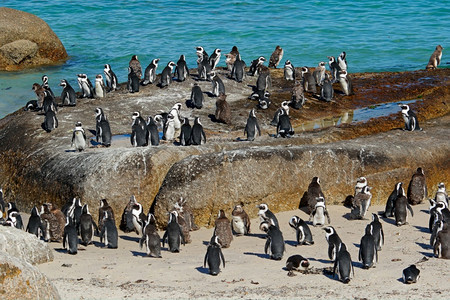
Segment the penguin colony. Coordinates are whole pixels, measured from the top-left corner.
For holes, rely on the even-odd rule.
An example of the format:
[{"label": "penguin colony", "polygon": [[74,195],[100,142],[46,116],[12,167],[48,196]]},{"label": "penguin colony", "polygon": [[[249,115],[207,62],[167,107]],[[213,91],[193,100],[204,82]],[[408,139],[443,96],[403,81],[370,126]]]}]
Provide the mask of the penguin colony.
[{"label": "penguin colony", "polygon": [[[26,231],[46,241],[62,242],[68,254],[77,255],[78,244],[89,245],[95,236],[99,237],[103,247],[118,248],[118,235],[114,214],[106,199],[100,201],[98,223],[94,221],[87,205],[82,205],[79,199],[73,198],[60,210],[47,203],[40,208],[33,207]],[[300,109],[307,99],[305,94],[327,102],[333,101],[334,94],[333,83],[339,83],[344,94],[348,96],[354,94],[351,78],[348,74],[346,53],[342,52],[337,59],[333,56],[328,57],[329,74],[325,62],[320,62],[313,72],[306,65],[297,71],[289,59],[284,64],[285,80],[295,81],[291,101],[284,101],[277,111],[271,124],[277,127],[275,137],[291,137],[294,133],[289,118],[289,108]],[[193,214],[183,199],[176,203],[169,213],[167,228],[162,238],[158,234],[154,215],[149,212],[146,216],[141,205],[133,196],[123,211],[120,228],[124,232],[136,232],[140,237],[139,245],[145,248],[148,256],[160,257],[166,242],[168,251],[176,253],[182,250],[181,246],[191,242],[190,231],[199,229],[194,223]],[[326,199],[320,187],[320,179],[314,176],[307,192],[307,203],[303,207],[310,215],[309,223],[294,215],[288,223],[295,231],[296,246],[314,246],[314,239],[308,226],[324,226],[325,237],[329,244],[328,256],[333,264],[333,274],[344,283],[349,283],[354,274],[353,263],[346,245],[332,226],[326,205]],[[48,76],[44,75],[41,84],[35,83],[32,87],[38,98],[27,103],[25,109],[42,112],[45,117],[41,127],[49,133],[58,127],[57,112],[59,106],[75,106],[79,98],[102,98],[122,88],[109,64],[105,64],[104,72],[106,85],[101,74],[97,75],[93,86],[86,74],[77,74],[77,80],[80,92],[76,92],[65,78],[61,80],[62,91],[59,105],[50,87]],[[199,145],[206,142],[206,135],[198,116],[191,127],[188,119],[181,116],[182,103],[176,103],[169,112],[162,112],[144,119],[139,112],[131,112],[131,144],[136,147],[160,145],[159,130],[163,130],[161,139],[171,141],[178,137],[180,146]],[[264,110],[270,106],[270,91],[271,85],[270,68],[277,68],[285,51],[278,45],[269,60],[269,68],[264,65],[265,59],[262,55],[251,62],[250,72],[245,72],[246,65],[235,45],[230,53],[225,54],[229,77],[240,84],[246,76],[257,76],[257,82],[248,99],[257,100],[256,108]],[[215,228],[204,258],[204,268],[208,265],[209,274],[216,275],[220,274],[220,265],[225,266],[225,259],[221,249],[231,247],[233,235],[244,236],[250,234],[250,220],[242,205],[235,205],[229,220],[224,210],[220,210],[215,224]],[[153,59],[143,73],[137,55],[133,55],[128,70],[127,91],[138,94],[140,86],[157,83],[160,88],[170,88],[171,83],[184,81],[191,76],[183,54],[176,64],[171,60],[162,72],[158,84],[156,75],[159,59]],[[423,170],[418,167],[405,194],[401,182],[396,184],[386,204],[384,218],[395,218],[395,226],[407,225],[408,210],[413,217],[412,205],[422,202],[426,197],[427,193]],[[226,101],[226,89],[216,69],[221,56],[221,50],[216,48],[210,57],[203,48],[199,46],[197,50],[197,81],[206,80],[212,83],[211,97],[217,97],[215,119],[219,122],[230,124],[232,119],[230,107]],[[430,199],[430,216],[429,229],[431,233],[430,244],[436,257],[450,259],[450,246],[448,198],[444,183],[441,183],[434,199]],[[368,223],[360,242],[358,258],[364,270],[375,266],[384,242],[383,228],[377,214],[372,214],[372,222]],[[266,234],[264,253],[274,260],[281,260],[285,251],[285,242],[276,217],[269,209],[268,204],[260,204],[258,208],[261,221],[259,228]],[[366,178],[360,177],[356,183],[355,194],[351,196],[350,219],[365,219],[370,206],[371,194]],[[13,203],[4,204],[2,192],[0,188],[0,222],[4,225],[24,229],[20,214]],[[95,112],[97,143],[107,147],[111,145],[112,134],[107,117],[100,106]],[[80,122],[74,122],[75,126],[72,137],[72,147],[81,152],[87,148],[86,134]],[[308,260],[299,254],[287,258],[286,269],[292,274],[293,270],[306,271],[311,267]],[[255,109],[251,109],[244,133],[251,142],[261,134],[256,116]],[[406,131],[421,130],[417,117],[407,105],[401,105]],[[187,108],[202,109],[204,100],[203,90],[194,82]],[[417,282],[419,270],[414,266],[404,269],[403,279],[405,283]],[[439,65],[443,48],[439,45],[430,59],[428,69],[435,68]]]}]

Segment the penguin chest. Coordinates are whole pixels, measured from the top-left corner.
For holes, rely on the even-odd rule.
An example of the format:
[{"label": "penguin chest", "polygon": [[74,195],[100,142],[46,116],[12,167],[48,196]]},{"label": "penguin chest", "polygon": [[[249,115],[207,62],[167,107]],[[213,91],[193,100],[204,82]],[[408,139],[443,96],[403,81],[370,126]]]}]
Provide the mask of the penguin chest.
[{"label": "penguin chest", "polygon": [[322,207],[318,207],[316,210],[316,213],[314,214],[313,223],[314,226],[320,225],[324,225],[325,223],[325,218],[324,209]]},{"label": "penguin chest", "polygon": [[242,234],[241,235],[245,234],[245,223],[243,219],[239,216],[233,216],[232,219],[232,223],[234,231],[238,234]]}]

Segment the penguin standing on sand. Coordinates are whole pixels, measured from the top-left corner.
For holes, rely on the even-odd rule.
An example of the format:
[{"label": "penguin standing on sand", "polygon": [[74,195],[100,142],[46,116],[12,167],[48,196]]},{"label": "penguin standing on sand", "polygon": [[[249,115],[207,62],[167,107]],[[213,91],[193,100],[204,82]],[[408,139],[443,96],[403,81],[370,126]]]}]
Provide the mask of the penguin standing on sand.
[{"label": "penguin standing on sand", "polygon": [[159,60],[160,59],[153,59],[149,65],[146,68],[144,72],[144,79],[141,83],[141,85],[145,86],[149,84],[153,84],[156,80],[156,70],[158,66]]},{"label": "penguin standing on sand", "polygon": [[363,269],[367,269],[371,268],[378,259],[376,243],[374,238],[372,234],[371,233],[371,227],[372,226],[368,225],[365,230],[365,234],[361,239],[359,253],[359,261],[361,261],[363,266]]},{"label": "penguin standing on sand", "polygon": [[95,111],[96,117],[96,142],[101,143],[105,146],[108,147],[111,145],[111,141],[112,137],[110,126],[106,116],[102,108],[98,107]]},{"label": "penguin standing on sand", "polygon": [[441,45],[437,45],[435,50],[432,54],[426,67],[426,69],[432,70],[433,69],[437,69],[441,61],[442,55],[442,50],[444,49]]},{"label": "penguin standing on sand", "polygon": [[104,98],[106,95],[106,89],[104,84],[103,77],[101,74],[97,74],[96,76],[95,85],[95,94],[97,98]]},{"label": "penguin standing on sand", "polygon": [[234,232],[238,235],[246,235],[250,233],[250,223],[251,225],[250,219],[248,215],[243,208],[243,204],[241,205],[236,205],[233,210],[232,213],[232,227]]},{"label": "penguin standing on sand", "polygon": [[402,278],[404,283],[407,284],[416,283],[419,278],[420,270],[413,264],[406,268],[402,271]]},{"label": "penguin standing on sand", "polygon": [[[327,220],[329,225],[330,223],[330,217],[327,209],[325,203],[325,199],[322,197],[316,197],[316,203],[314,209],[311,211],[309,219],[310,223],[312,221],[313,226],[320,226],[325,225],[326,220]],[[326,217],[327,219],[324,218]]]},{"label": "penguin standing on sand", "polygon": [[441,221],[443,223],[442,225],[442,229],[437,233],[434,245],[433,246],[433,252],[435,257],[440,257],[444,259],[450,259],[450,233],[448,223]]},{"label": "penguin standing on sand", "polygon": [[370,232],[374,238],[375,243],[377,251],[381,251],[382,247],[383,244],[384,246],[384,234],[381,222],[380,222],[377,214],[373,213],[372,214],[372,222],[367,226],[370,226]]},{"label": "penguin standing on sand", "polygon": [[111,215],[109,211],[105,211],[104,214],[102,223],[103,223],[102,229],[100,233],[100,241],[102,244],[104,240],[104,246],[109,248],[116,249],[118,248],[118,234],[114,219],[112,215]]},{"label": "penguin standing on sand", "polygon": [[352,207],[351,214],[352,214],[354,218],[360,219],[364,219],[365,216],[367,212],[371,202],[372,195],[370,192],[371,187],[367,186],[364,186],[361,191],[354,198],[352,203]]},{"label": "penguin standing on sand", "polygon": [[73,255],[77,254],[78,249],[78,238],[77,231],[72,219],[68,216],[67,215],[67,220],[66,224],[64,228],[63,245],[63,247],[67,249],[68,254],[72,254]]},{"label": "penguin standing on sand", "polygon": [[169,221],[165,232],[162,239],[163,241],[163,248],[166,240],[168,241],[169,249],[172,253],[178,253],[180,250],[180,244],[185,244],[184,235],[182,230],[180,226],[177,221],[178,213],[174,211],[170,213]]},{"label": "penguin standing on sand", "polygon": [[350,281],[353,274],[354,277],[354,271],[352,262],[350,254],[347,250],[346,245],[342,242],[339,246],[338,252],[336,258],[336,259],[333,270],[334,275],[338,274],[339,278],[343,283],[348,284]]},{"label": "penguin standing on sand", "polygon": [[282,59],[284,52],[282,48],[278,45],[277,45],[270,58],[268,67],[271,68],[277,68],[277,67]]},{"label": "penguin standing on sand", "polygon": [[281,260],[284,254],[285,250],[285,244],[284,239],[282,233],[278,227],[274,225],[273,220],[269,220],[271,222],[265,221],[260,224],[260,229],[266,233],[266,241],[264,249],[265,254],[268,254],[270,248],[270,258],[274,260]]},{"label": "penguin standing on sand", "polygon": [[199,117],[196,117],[194,121],[194,124],[192,128],[191,135],[191,144],[194,145],[200,145],[203,143],[201,142],[206,143],[206,136],[202,125],[199,119]]},{"label": "penguin standing on sand", "polygon": [[129,201],[125,207],[122,214],[121,219],[120,226],[119,224],[119,229],[126,233],[130,232],[135,231],[133,221],[133,216],[132,212],[133,206],[137,203],[136,199],[134,195],[132,195]]},{"label": "penguin standing on sand", "polygon": [[333,227],[332,226],[328,226],[322,229],[325,231],[327,241],[329,246],[328,249],[328,256],[330,260],[335,261],[340,248],[340,245],[343,244],[340,238]]},{"label": "penguin standing on sand", "polygon": [[135,147],[140,147],[149,145],[148,144],[148,139],[149,137],[147,129],[147,125],[144,119],[141,117],[139,112],[134,112],[132,115],[132,132],[130,137],[131,145]]},{"label": "penguin standing on sand", "polygon": [[157,231],[156,224],[156,220],[153,214],[149,213],[147,219],[145,226],[143,230],[143,234],[140,240],[140,247],[141,249],[145,243],[147,256],[151,256],[161,258],[161,239]]},{"label": "penguin standing on sand", "polygon": [[132,219],[135,231],[138,236],[142,237],[143,235],[143,231],[145,224],[147,220],[147,217],[143,211],[143,206],[139,203],[135,203],[132,208],[132,213],[133,219]]},{"label": "penguin standing on sand", "polygon": [[312,234],[309,227],[306,222],[299,217],[298,216],[294,216],[290,219],[289,224],[292,228],[296,230],[296,236],[297,244],[300,245],[313,245],[314,243],[313,239]]},{"label": "penguin standing on sand", "polygon": [[98,233],[98,227],[89,211],[88,204],[84,204],[82,208],[82,213],[80,217],[79,231],[82,245],[86,246],[91,243],[92,243],[92,238],[96,230]]},{"label": "penguin standing on sand", "polygon": [[203,267],[205,268],[206,267],[206,263],[208,263],[209,273],[214,276],[217,276],[220,272],[220,264],[222,260],[223,266],[225,269],[225,259],[221,250],[221,246],[219,242],[219,237],[214,234],[209,244],[208,245],[207,251],[205,255]]},{"label": "penguin standing on sand", "polygon": [[422,131],[422,128],[420,128],[417,116],[416,115],[409,107],[409,105],[403,104],[399,104],[402,110],[401,112],[405,124],[405,128],[402,130],[411,131],[418,130]]},{"label": "penguin standing on sand", "polygon": [[107,92],[114,91],[118,88],[118,80],[116,75],[112,70],[110,65],[109,64],[105,64],[104,67],[104,71],[107,87]]},{"label": "penguin standing on sand", "polygon": [[231,242],[233,239],[232,229],[230,220],[226,217],[224,210],[220,210],[217,218],[215,221],[215,228],[214,233],[218,238],[218,240],[220,244],[223,248],[227,248],[230,246]]},{"label": "penguin standing on sand", "polygon": [[274,213],[270,211],[267,204],[261,204],[256,206],[259,208],[258,215],[260,218],[261,222],[263,222],[265,221],[279,228],[279,224],[277,219]]},{"label": "penguin standing on sand", "polygon": [[253,109],[252,109],[249,114],[244,131],[244,135],[246,135],[248,141],[254,141],[257,132],[260,137],[261,135],[261,131],[255,114],[255,110]]},{"label": "penguin standing on sand", "polygon": [[408,203],[412,204],[410,205],[415,205],[420,204],[423,200],[427,198],[427,188],[425,175],[423,169],[419,166],[414,174],[413,174],[408,186],[407,193]]},{"label": "penguin standing on sand", "polygon": [[404,192],[403,187],[399,192],[395,201],[394,211],[395,221],[396,225],[399,226],[407,224],[406,219],[407,221],[407,209],[409,210],[412,216],[414,216],[414,214],[412,208],[408,202],[407,198]]},{"label": "penguin standing on sand", "polygon": [[138,80],[139,82],[142,76],[142,68],[139,60],[137,55],[133,55],[129,63],[129,68],[131,68],[134,74],[137,76]]},{"label": "penguin standing on sand", "polygon": [[161,74],[160,83],[160,87],[163,88],[170,85],[172,82],[172,73],[173,69],[176,65],[173,61],[169,61],[169,62],[165,68],[164,68],[162,73]]},{"label": "penguin standing on sand", "polygon": [[396,182],[394,189],[391,193],[387,200],[385,208],[385,211],[383,215],[386,218],[395,216],[394,215],[394,211],[395,201],[397,198],[400,192],[400,189],[404,189],[402,187],[403,182],[398,182],[397,184]]},{"label": "penguin standing on sand", "polygon": [[67,80],[63,79],[62,79],[59,85],[63,87],[63,89],[61,93],[61,97],[60,97],[62,102],[61,105],[64,106],[75,106],[76,104],[76,92],[68,82]]},{"label": "penguin standing on sand", "polygon": [[115,219],[113,210],[111,206],[108,203],[107,199],[104,199],[100,200],[100,205],[98,215],[98,227],[100,231],[103,231],[105,216],[107,213],[107,218],[114,220]]},{"label": "penguin standing on sand", "polygon": [[160,142],[159,134],[157,125],[154,120],[153,117],[149,116],[147,119],[147,128],[149,135],[150,142],[152,146],[158,146]]},{"label": "penguin standing on sand", "polygon": [[192,88],[190,100],[190,106],[200,109],[203,107],[203,103],[204,99],[203,93],[200,86],[199,87],[198,83],[194,83],[194,85]]},{"label": "penguin standing on sand", "polygon": [[86,135],[84,129],[82,128],[82,124],[81,122],[77,122],[75,125],[75,128],[73,132],[72,137],[71,146],[73,147],[80,152],[86,149]]},{"label": "penguin standing on sand", "polygon": [[446,204],[448,208],[449,201],[448,200],[448,193],[447,195],[445,184],[442,182],[441,181],[438,185],[438,189],[435,195],[435,196],[434,200],[437,202],[442,202]]},{"label": "penguin standing on sand", "polygon": [[325,203],[325,198],[323,193],[321,189],[320,181],[319,177],[316,176],[312,178],[311,182],[308,186],[307,192],[306,193],[306,197],[308,209],[307,213],[311,214],[311,213],[315,208],[315,206],[319,197],[323,198],[323,199]]},{"label": "penguin standing on sand", "polygon": [[31,210],[31,214],[26,228],[26,232],[33,234],[39,239],[43,235],[44,231],[43,224],[42,224],[39,212],[36,206]]}]

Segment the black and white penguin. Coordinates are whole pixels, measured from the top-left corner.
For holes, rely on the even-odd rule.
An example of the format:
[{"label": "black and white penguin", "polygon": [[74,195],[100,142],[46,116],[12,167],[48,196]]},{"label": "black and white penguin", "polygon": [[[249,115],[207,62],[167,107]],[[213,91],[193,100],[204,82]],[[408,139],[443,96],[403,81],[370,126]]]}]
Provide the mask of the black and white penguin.
[{"label": "black and white penguin", "polygon": [[260,229],[266,233],[266,241],[264,250],[267,255],[270,248],[270,258],[274,260],[281,260],[284,254],[285,250],[285,244],[283,236],[280,230],[275,224],[271,218],[269,221],[263,221],[260,225]]},{"label": "black and white penguin", "polygon": [[328,211],[326,207],[325,200],[323,197],[316,197],[316,203],[313,210],[311,211],[309,219],[310,223],[312,221],[313,226],[321,226],[325,225],[326,220],[330,225],[330,217]]},{"label": "black and white penguin", "polygon": [[94,92],[94,88],[91,82],[87,76],[86,74],[77,74],[77,81],[82,93],[81,98],[94,98],[95,93]]},{"label": "black and white penguin", "polygon": [[260,137],[261,135],[261,131],[255,114],[255,110],[253,109],[249,112],[249,116],[247,120],[246,125],[244,129],[244,135],[246,135],[248,141],[254,141],[256,135],[257,133]]},{"label": "black and white penguin", "polygon": [[373,213],[372,214],[372,222],[367,226],[370,226],[370,232],[374,238],[375,243],[377,251],[381,251],[382,247],[383,244],[384,246],[384,234],[381,222],[380,222],[377,214]]},{"label": "black and white penguin", "polygon": [[354,271],[352,262],[350,254],[347,250],[346,246],[344,243],[340,243],[336,258],[334,265],[333,271],[334,275],[338,274],[339,278],[339,280],[346,284],[347,284],[351,281],[352,275],[354,276]]},{"label": "black and white penguin", "polygon": [[404,283],[407,284],[416,283],[419,278],[420,278],[419,273],[420,275],[420,270],[413,264],[406,268],[402,271],[402,278]]},{"label": "black and white penguin", "polygon": [[449,229],[448,222],[443,222],[442,220],[442,228],[438,233],[437,231],[435,242],[433,246],[433,252],[435,257],[440,257],[444,259],[450,259],[450,233]]},{"label": "black and white penguin", "polygon": [[66,218],[66,223],[64,228],[63,243],[63,248],[66,248],[68,254],[72,254],[73,255],[77,254],[78,250],[78,239],[77,230],[75,225],[72,219],[68,216]]},{"label": "black and white penguin", "polygon": [[238,50],[237,46],[233,46],[231,51],[230,52],[230,53],[225,54],[226,58],[226,60],[225,62],[227,66],[228,71],[231,71],[237,56],[239,54],[239,50]]},{"label": "black and white penguin", "polygon": [[8,216],[5,223],[9,225],[18,229],[24,230],[24,227],[21,215],[20,214],[18,211],[12,211],[8,213]]},{"label": "black and white penguin", "polygon": [[146,252],[148,257],[152,256],[153,257],[161,258],[161,239],[157,231],[156,224],[156,220],[153,214],[149,213],[143,230],[143,234],[139,242],[141,249],[145,244],[146,248]]},{"label": "black and white penguin", "polygon": [[400,189],[394,204],[394,210],[395,222],[397,226],[399,226],[407,224],[406,219],[407,221],[407,209],[409,210],[412,216],[414,216],[414,214],[412,208],[408,202],[407,198],[404,192],[403,188],[401,189]]},{"label": "black and white penguin", "polygon": [[339,82],[345,95],[347,95],[348,96],[353,94],[353,87],[351,78],[348,74],[347,71],[342,70],[338,72],[339,78]]},{"label": "black and white penguin", "polygon": [[277,67],[281,61],[284,53],[283,49],[278,45],[277,45],[270,58],[268,67],[271,68],[277,68]]},{"label": "black and white penguin", "polygon": [[115,219],[114,214],[114,212],[112,208],[108,203],[107,199],[101,199],[100,202],[99,210],[98,215],[98,225],[99,231],[103,231],[104,227],[103,224],[105,219],[105,215],[107,214],[107,218],[109,218],[113,220]]},{"label": "black and white penguin", "polygon": [[169,62],[165,68],[164,68],[162,73],[161,74],[160,83],[160,87],[163,88],[170,85],[172,82],[172,73],[173,69],[176,65],[173,61],[169,61]]},{"label": "black and white penguin", "polygon": [[364,186],[361,191],[362,192],[357,193],[353,199],[351,213],[354,218],[359,219],[364,219],[365,216],[367,212],[371,202],[372,194],[370,193],[371,187],[367,186]]},{"label": "black and white penguin", "polygon": [[310,72],[308,67],[304,66],[301,70],[304,91],[309,92],[315,94],[317,93],[316,84],[315,80],[311,72]]},{"label": "black and white penguin", "polygon": [[95,96],[98,98],[104,98],[106,95],[106,89],[104,84],[103,77],[101,74],[97,74],[96,76],[95,83]]},{"label": "black and white penguin", "polygon": [[24,108],[24,111],[26,111],[30,110],[35,111],[39,110],[39,107],[38,100],[31,100],[27,102]]},{"label": "black and white penguin", "polygon": [[156,70],[158,66],[159,60],[160,59],[153,59],[150,63],[146,68],[144,72],[144,79],[141,83],[141,85],[145,86],[149,84],[153,84],[156,80]]},{"label": "black and white penguin", "polygon": [[252,61],[249,70],[249,75],[253,76],[257,76],[259,73],[260,66],[266,61],[265,57],[261,56],[256,59]]},{"label": "black and white penguin", "polygon": [[270,73],[270,69],[264,65],[260,65],[258,69],[259,69],[259,74],[257,79],[256,84],[255,92],[262,91],[268,91],[271,89],[272,85],[272,79]]},{"label": "black and white penguin", "polygon": [[289,225],[294,229],[296,230],[296,237],[297,245],[313,245],[314,243],[312,234],[309,227],[306,222],[299,217],[297,216],[293,216],[289,221]]},{"label": "black and white penguin", "polygon": [[197,46],[196,48],[195,46],[197,56],[200,58],[200,57],[204,58],[203,57],[207,59],[208,60],[209,60],[209,56],[202,46]]},{"label": "black and white penguin", "polygon": [[26,232],[33,234],[39,239],[44,234],[44,230],[43,225],[41,221],[40,214],[36,206],[35,205],[31,211],[31,214],[26,228]]},{"label": "black and white penguin", "polygon": [[[315,208],[318,198],[323,198],[325,203],[325,197],[321,188],[320,182],[320,178],[316,176],[314,177],[313,177],[308,187],[306,194],[306,203],[308,207],[307,213],[310,215]],[[299,207],[300,209],[300,204]]]},{"label": "black and white penguin", "polygon": [[250,226],[251,222],[249,217],[248,215],[243,208],[243,207],[242,203],[241,205],[236,205],[233,210],[232,213],[232,228],[236,235],[246,235],[250,233]]},{"label": "black and white penguin", "polygon": [[189,146],[191,143],[191,134],[192,128],[190,124],[189,125],[189,120],[186,116],[183,120],[183,123],[181,127],[180,138],[180,144],[184,146]]},{"label": "black and white penguin", "polygon": [[95,111],[96,121],[96,142],[100,143],[101,142],[104,146],[108,147],[111,145],[111,141],[112,137],[110,126],[106,116],[102,108],[98,107]]},{"label": "black and white penguin", "polygon": [[310,265],[309,260],[300,255],[292,255],[287,259],[286,264],[286,269],[289,271],[288,276],[294,276],[292,272],[295,270],[296,271],[307,271]]},{"label": "black and white penguin", "polygon": [[268,205],[263,203],[264,204],[257,205],[257,208],[259,208],[258,215],[260,217],[260,221],[263,222],[265,221],[272,225],[273,222],[273,225],[279,228],[279,224],[277,219],[274,213],[269,210]]},{"label": "black and white penguin", "polygon": [[119,229],[126,233],[130,232],[135,231],[133,221],[133,216],[132,212],[133,206],[138,202],[133,194],[125,207],[122,214],[121,219],[120,226],[119,224]]},{"label": "black and white penguin", "polygon": [[398,182],[397,184],[396,182],[394,189],[391,193],[387,200],[385,208],[385,211],[383,215],[386,218],[395,216],[394,215],[394,213],[395,201],[400,193],[400,189],[404,189],[402,187],[403,183],[402,182]]},{"label": "black and white penguin", "polygon": [[291,60],[286,60],[284,67],[284,76],[285,80],[291,81],[295,80],[295,68],[291,62],[289,61]]},{"label": "black and white penguin", "polygon": [[192,126],[191,137],[191,141],[192,145],[200,145],[203,143],[201,142],[206,143],[206,136],[202,125],[199,119],[199,117],[196,117],[194,121],[194,125]]},{"label": "black and white penguin", "polygon": [[182,104],[181,103],[178,103],[174,104],[169,113],[169,116],[173,116],[174,123],[174,127],[176,130],[181,129],[181,122],[180,113],[182,106]]},{"label": "black and white penguin", "polygon": [[209,62],[209,57],[203,48],[204,47],[197,47],[197,53],[198,59],[197,59],[198,79],[201,80],[210,80],[210,76],[209,74],[212,70],[211,66]]},{"label": "black and white penguin", "polygon": [[212,88],[211,94],[215,97],[217,97],[221,94],[225,94],[225,86],[222,80],[219,76],[215,71],[213,71],[209,73],[209,74],[211,78]]},{"label": "black and white penguin", "polygon": [[[137,55],[133,55],[129,63],[129,68],[131,68],[134,74],[137,76],[138,80],[139,82],[142,76],[142,68],[139,60]],[[129,72],[130,74],[130,71]]]},{"label": "black and white penguin", "polygon": [[153,146],[158,146],[160,142],[159,132],[158,131],[158,127],[153,118],[154,117],[149,116],[147,119],[147,128],[149,135],[150,144]]},{"label": "black and white penguin", "polygon": [[355,186],[355,191],[354,196],[355,196],[362,191],[364,187],[368,185],[366,177],[362,176],[362,177],[357,178]]},{"label": "black and white penguin", "polygon": [[163,140],[172,141],[175,137],[175,125],[174,116],[171,114],[169,114],[168,113],[166,122],[164,126],[164,130],[162,138]]},{"label": "black and white penguin", "polygon": [[339,65],[334,56],[327,56],[327,57],[329,60],[329,66],[331,74],[331,82],[334,83],[338,81],[339,79],[339,73],[340,69]]},{"label": "black and white penguin", "polygon": [[80,217],[79,230],[78,230],[80,235],[81,243],[82,245],[86,246],[92,242],[92,236],[93,238],[95,232],[98,232],[98,227],[89,211],[88,204],[84,204],[82,208],[82,213]]},{"label": "black and white penguin", "polygon": [[51,110],[55,112],[56,113],[58,109],[57,110],[57,105],[55,101],[55,99],[48,91],[44,91],[44,98],[42,107],[44,112],[44,114]]},{"label": "black and white penguin", "polygon": [[437,45],[429,60],[428,65],[427,63],[426,69],[437,69],[441,61],[442,56],[442,52],[444,48],[440,45]]},{"label": "black and white penguin", "polygon": [[209,58],[209,63],[210,65],[212,70],[214,70],[218,64],[220,60],[221,54],[221,49],[216,48],[213,52]]},{"label": "black and white penguin", "polygon": [[203,107],[204,96],[200,86],[196,83],[195,82],[192,88],[190,100],[190,106],[195,108],[200,109]]},{"label": "black and white penguin", "polygon": [[446,204],[442,202],[436,202],[436,213],[440,215],[439,219],[443,219],[441,220],[446,223],[450,223],[450,211]]},{"label": "black and white penguin", "polygon": [[137,147],[141,147],[146,146],[148,145],[149,133],[148,135],[147,125],[145,121],[141,116],[139,112],[133,112],[132,117],[132,130],[130,138],[131,144],[132,146]]},{"label": "black and white penguin", "polygon": [[73,202],[71,206],[68,211],[67,216],[69,216],[73,222],[73,224],[77,230],[77,234],[79,228],[80,220],[82,213],[82,209],[81,200],[78,198],[73,198]]},{"label": "black and white penguin", "polygon": [[230,220],[226,217],[224,210],[220,209],[219,212],[217,219],[215,220],[215,224],[214,235],[216,235],[221,246],[221,247],[226,248],[230,247],[230,245],[233,239],[232,229]]},{"label": "black and white penguin", "polygon": [[180,226],[177,221],[178,213],[174,211],[170,213],[169,220],[167,227],[162,239],[163,241],[163,248],[165,244],[166,239],[168,242],[169,248],[169,252],[170,251],[174,253],[178,253],[180,250],[180,246],[181,244],[185,245],[184,235]]},{"label": "black and white penguin", "polygon": [[128,92],[133,93],[138,93],[140,88],[140,79],[137,75],[133,69],[134,68],[129,67],[128,69],[128,73],[127,88]]},{"label": "black and white penguin", "polygon": [[236,81],[238,82],[242,82],[245,78],[245,69],[246,65],[244,61],[241,58],[240,54],[238,55],[237,56],[235,62],[232,68],[231,75],[230,77]]},{"label": "black and white penguin", "polygon": [[401,112],[405,124],[405,128],[403,130],[411,131],[418,130],[422,131],[423,130],[419,125],[418,119],[416,115],[409,107],[409,105],[403,104],[399,104],[402,110]]},{"label": "black and white penguin", "polygon": [[44,89],[44,90],[48,91],[50,95],[54,98],[55,98],[55,95],[51,89],[49,85],[49,79],[47,75],[43,75],[42,78],[42,86]]},{"label": "black and white penguin", "polygon": [[371,227],[372,226],[368,225],[365,230],[365,235],[361,238],[359,252],[359,261],[361,261],[363,266],[362,267],[363,269],[367,269],[371,268],[378,259],[377,249],[374,237],[371,233]]},{"label": "black and white penguin", "polygon": [[147,217],[143,211],[143,208],[141,204],[136,202],[133,206],[132,209],[132,213],[133,219],[132,219],[135,231],[138,236],[142,237],[143,235],[143,231],[145,224],[147,220]]},{"label": "black and white penguin", "polygon": [[281,110],[279,117],[279,120],[277,126],[277,131],[276,138],[281,137],[285,138],[289,138],[293,136],[294,134],[294,130],[292,126],[288,115],[285,110]]},{"label": "black and white penguin", "polygon": [[116,75],[112,70],[110,64],[105,64],[104,67],[104,72],[106,81],[106,85],[108,90],[108,92],[113,91],[115,91],[118,87],[118,80]]},{"label": "black and white penguin", "polygon": [[203,267],[205,268],[206,267],[206,263],[208,263],[209,273],[214,276],[217,276],[220,272],[220,264],[222,260],[223,266],[225,269],[225,259],[221,250],[221,246],[219,242],[219,237],[214,234],[211,239],[210,243],[208,244],[207,251],[205,255]]},{"label": "black and white penguin", "polygon": [[271,103],[270,97],[270,93],[267,91],[261,91],[263,92],[259,98],[258,99],[258,107],[264,110],[269,108],[269,107]]},{"label": "black and white penguin", "polygon": [[303,85],[301,81],[296,79],[294,82],[294,85],[291,92],[292,94],[291,99],[289,104],[292,108],[297,109],[299,109],[303,107],[305,103],[306,99],[304,95],[304,90]]},{"label": "black and white penguin", "polygon": [[63,89],[61,93],[61,97],[60,97],[62,102],[61,105],[64,106],[75,106],[76,104],[76,92],[68,82],[67,80],[63,79],[62,79],[59,85],[63,87]]},{"label": "black and white penguin", "polygon": [[273,118],[270,124],[270,125],[275,126],[277,126],[279,122],[279,118],[282,113],[283,109],[288,116],[289,114],[289,108],[288,101],[283,101],[280,106],[275,113]]},{"label": "black and white penguin", "polygon": [[430,246],[434,249],[435,244],[437,236],[438,236],[439,232],[443,230],[445,226],[446,231],[447,229],[448,231],[448,223],[443,221],[442,218],[443,217],[439,214],[436,214],[433,224],[430,224],[431,230],[430,228],[431,233],[430,240]]},{"label": "black and white penguin", "polygon": [[100,233],[100,242],[103,243],[104,241],[104,247],[112,248],[113,249],[117,249],[118,247],[118,233],[117,228],[115,224],[114,218],[109,211],[105,211],[103,216],[103,220],[102,229]]},{"label": "black and white penguin", "polygon": [[313,72],[313,76],[315,80],[317,85],[322,86],[325,78],[326,70],[326,63],[322,61],[318,63],[318,65]]},{"label": "black and white penguin", "polygon": [[442,181],[438,185],[438,189],[435,195],[434,200],[437,202],[442,202],[446,204],[448,208],[449,201],[448,196],[445,185]]},{"label": "black and white penguin", "polygon": [[190,76],[189,70],[185,59],[185,55],[181,55],[178,61],[177,61],[174,73],[177,79],[177,81],[181,82],[186,80],[187,77]]},{"label": "black and white penguin", "polygon": [[412,205],[416,205],[422,203],[423,200],[427,198],[427,187],[425,175],[423,169],[419,166],[414,174],[413,174],[408,186],[407,193],[408,202]]},{"label": "black and white penguin", "polygon": [[341,244],[343,244],[340,238],[333,227],[332,226],[328,226],[322,229],[325,231],[326,239],[328,243],[329,247],[328,248],[328,256],[330,260],[335,261],[340,248]]},{"label": "black and white penguin", "polygon": [[75,129],[73,131],[71,143],[72,148],[73,147],[80,152],[86,149],[86,135],[81,122],[77,122],[75,125]]},{"label": "black and white penguin", "polygon": [[339,67],[342,71],[347,71],[347,67],[348,67],[346,59],[346,52],[344,51],[342,52],[341,52],[337,59]]},{"label": "black and white penguin", "polygon": [[43,129],[47,132],[50,132],[58,127],[58,120],[56,116],[56,113],[52,108],[45,113],[44,122],[41,124]]},{"label": "black and white penguin", "polygon": [[330,102],[334,96],[334,90],[331,82],[328,77],[328,74],[325,74],[325,76],[322,82],[322,84],[320,94],[320,98],[325,101]]}]

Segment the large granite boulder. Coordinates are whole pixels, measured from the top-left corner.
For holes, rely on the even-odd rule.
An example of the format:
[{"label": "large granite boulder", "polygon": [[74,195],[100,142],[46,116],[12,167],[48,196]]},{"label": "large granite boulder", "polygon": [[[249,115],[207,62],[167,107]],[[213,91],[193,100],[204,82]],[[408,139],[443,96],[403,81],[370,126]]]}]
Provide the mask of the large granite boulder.
[{"label": "large granite boulder", "polygon": [[62,43],[46,22],[34,15],[29,13],[5,7],[0,7],[0,70],[15,70],[42,65],[52,64],[67,59],[68,55]]}]

